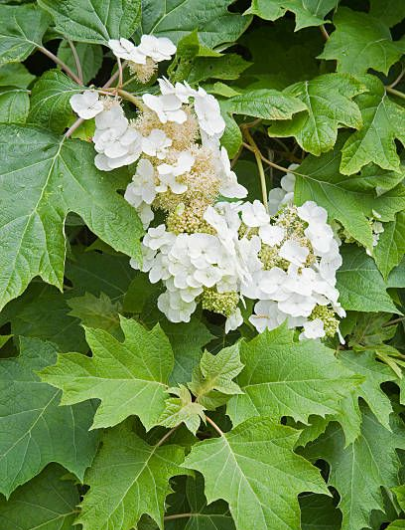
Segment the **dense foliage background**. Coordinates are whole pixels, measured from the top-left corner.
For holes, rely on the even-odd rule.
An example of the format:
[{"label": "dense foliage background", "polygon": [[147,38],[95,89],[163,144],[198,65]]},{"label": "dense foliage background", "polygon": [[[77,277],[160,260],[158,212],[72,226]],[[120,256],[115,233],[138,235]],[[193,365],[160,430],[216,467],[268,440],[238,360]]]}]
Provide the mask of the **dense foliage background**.
[{"label": "dense foliage background", "polygon": [[[0,530],[67,530],[74,527],[89,530],[169,529],[206,530],[353,530],[404,529],[404,488],[402,482],[404,327],[404,215],[402,149],[404,141],[404,5],[400,0],[257,0],[232,2],[225,0],[0,0],[0,493]],[[174,61],[160,64],[160,75],[201,86],[218,98],[227,127],[222,140],[240,182],[249,189],[249,200],[262,199],[260,173],[264,171],[268,191],[278,186],[290,163],[297,163],[294,204],[312,200],[326,209],[343,242],[343,264],[337,273],[341,304],[348,312],[340,327],[345,340],[301,341],[285,325],[258,335],[247,320],[239,330],[225,335],[223,318],[200,309],[189,323],[170,324],[155,306],[160,287],[130,267],[129,257],[138,257],[143,229],[135,211],[121,196],[132,174],[127,168],[104,174],[94,166],[93,121],[79,122],[68,101],[85,86],[114,87],[118,77],[116,60],[106,44],[109,38],[127,37],[137,42],[142,34],[170,37],[179,47]],[[136,114],[130,96],[154,91],[156,77],[143,87],[124,72],[127,112]],[[376,222],[384,229],[377,238]]]}]

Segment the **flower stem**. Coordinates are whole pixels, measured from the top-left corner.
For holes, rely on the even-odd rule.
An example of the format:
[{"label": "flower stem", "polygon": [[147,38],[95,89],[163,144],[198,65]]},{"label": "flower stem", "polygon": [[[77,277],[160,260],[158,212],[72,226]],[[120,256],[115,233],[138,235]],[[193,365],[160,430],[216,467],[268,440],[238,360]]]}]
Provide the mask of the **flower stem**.
[{"label": "flower stem", "polygon": [[156,445],[155,448],[159,447],[176,431],[180,424],[179,424],[167,432],[159,441]]},{"label": "flower stem", "polygon": [[134,104],[135,106],[141,110],[143,109],[143,106],[139,98],[136,97],[130,93],[126,91],[121,89],[117,89],[116,91],[118,95]]},{"label": "flower stem", "polygon": [[71,40],[68,40],[69,45],[71,49],[75,62],[77,73],[80,80],[80,84],[83,84],[83,72],[81,62],[78,53],[74,44]]},{"label": "flower stem", "polygon": [[387,92],[388,92],[393,95],[403,99],[405,99],[405,94],[402,92],[391,87],[392,86],[388,86],[386,87],[385,87]]},{"label": "flower stem", "polygon": [[224,436],[224,433],[216,423],[210,418],[206,415],[205,418],[208,423],[221,435],[219,436]]},{"label": "flower stem", "polygon": [[51,59],[63,69],[77,84],[82,85],[82,81],[81,80],[63,61],[51,52],[42,46],[38,48],[42,53]]},{"label": "flower stem", "polygon": [[252,148],[252,151],[255,157],[257,164],[259,172],[262,195],[262,201],[267,212],[269,212],[268,203],[268,198],[266,186],[266,181],[265,174],[262,162],[262,155],[259,149],[249,131],[246,127],[242,126],[242,131],[245,137]]}]

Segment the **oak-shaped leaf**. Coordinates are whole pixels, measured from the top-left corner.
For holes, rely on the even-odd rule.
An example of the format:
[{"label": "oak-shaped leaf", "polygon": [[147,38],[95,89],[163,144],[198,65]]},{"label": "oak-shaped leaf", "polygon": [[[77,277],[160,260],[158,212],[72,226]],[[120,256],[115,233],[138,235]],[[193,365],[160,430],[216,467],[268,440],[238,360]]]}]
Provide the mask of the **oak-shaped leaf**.
[{"label": "oak-shaped leaf", "polygon": [[345,309],[353,311],[400,313],[387,292],[387,286],[372,257],[368,256],[363,249],[354,245],[348,245],[341,248],[341,252],[343,259],[343,264],[337,272],[337,287],[340,293],[340,302]]},{"label": "oak-shaped leaf", "polygon": [[159,419],[159,424],[165,427],[172,428],[184,423],[187,428],[194,434],[196,434],[202,420],[205,421],[204,406],[192,400],[191,394],[187,387],[181,385],[177,387],[170,388],[168,391],[176,397],[170,397],[165,402],[165,409]]},{"label": "oak-shaped leaf", "polygon": [[353,74],[363,74],[372,69],[387,74],[391,66],[401,58],[404,52],[404,42],[393,42],[390,30],[383,21],[374,17],[369,14],[341,7],[334,16],[333,22],[336,28],[326,43],[324,51],[319,57],[328,60],[337,60],[337,71]]},{"label": "oak-shaped leaf", "polygon": [[194,445],[184,464],[186,468],[196,470],[203,474],[205,481],[205,494],[209,503],[222,498],[228,502],[237,530],[245,530],[252,527],[258,530],[293,530],[300,527],[300,510],[297,496],[303,491],[325,494],[329,494],[318,470],[305,460],[297,455],[293,451],[299,432],[288,427],[276,424],[268,418],[251,418],[231,431],[217,438],[203,441]]},{"label": "oak-shaped leaf", "polygon": [[329,21],[324,18],[331,10],[337,6],[339,0],[324,0],[321,2],[315,2],[311,0],[252,0],[252,6],[245,12],[248,14],[254,14],[266,20],[274,21],[285,15],[287,11],[291,12],[295,14],[296,22],[295,31],[308,27],[321,25]]},{"label": "oak-shaped leaf", "polygon": [[[404,206],[404,188],[402,184],[398,184],[400,175],[396,172],[389,172],[372,165],[364,168],[360,175],[344,176],[340,172],[341,149],[348,135],[344,135],[338,139],[335,149],[319,157],[308,156],[296,171],[295,198],[295,204],[300,205],[309,200],[314,201],[327,210],[330,220],[338,220],[349,235],[373,252],[373,237],[370,219],[375,216],[374,211],[378,214],[381,222],[393,221],[397,212],[401,211]],[[385,192],[378,194],[375,190],[383,184]]]},{"label": "oak-shaped leaf", "polygon": [[77,487],[72,481],[62,479],[67,474],[65,470],[56,465],[52,464],[25,485],[21,486],[13,493],[8,501],[0,497],[0,527],[4,530],[33,530],[37,529],[56,530],[70,530],[76,515],[76,506],[79,501],[79,493]]},{"label": "oak-shaped leaf", "polygon": [[227,402],[231,396],[243,393],[238,384],[232,380],[240,373],[244,366],[241,362],[239,353],[240,345],[235,343],[234,345],[224,348],[215,355],[205,350],[199,364],[196,368],[193,374],[192,380],[188,385],[196,398],[196,401],[209,410],[213,410]]},{"label": "oak-shaped leaf", "polygon": [[176,0],[172,3],[157,1],[143,2],[142,17],[139,34],[152,34],[158,37],[168,37],[176,44],[184,37],[197,29],[200,41],[206,46],[212,48],[236,41],[252,21],[250,16],[242,17],[240,13],[233,13],[228,10],[228,6],[232,3],[232,0],[205,0],[203,7],[200,0]]},{"label": "oak-shaped leaf", "polygon": [[129,38],[134,33],[140,20],[141,12],[141,0],[88,0],[85,7],[82,0],[38,0],[39,5],[53,16],[55,23],[55,30],[66,37],[79,42],[100,43],[104,44],[110,39],[117,39],[121,37]]},{"label": "oak-shaped leaf", "polygon": [[31,127],[4,124],[0,128],[0,155],[2,162],[0,172],[0,186],[2,191],[0,201],[0,302],[0,309],[9,301],[22,293],[32,278],[38,275],[45,281],[62,289],[66,248],[64,221],[69,211],[80,215],[91,230],[115,249],[130,255],[138,256],[142,226],[134,209],[116,192],[117,188],[125,186],[128,179],[126,171],[118,171],[115,176],[98,171],[94,165],[94,149],[89,143],[78,140],[64,139],[42,130]]},{"label": "oak-shaped leaf", "polygon": [[94,413],[94,407],[92,403],[69,406],[59,406],[61,392],[40,380],[36,372],[53,363],[56,358],[56,351],[53,345],[34,338],[20,338],[20,355],[15,358],[3,359],[0,364],[0,479],[0,492],[8,497],[16,487],[28,481],[35,476],[50,462],[57,462],[73,473],[82,481],[86,469],[91,463],[96,452],[99,436],[98,431],[88,432]]},{"label": "oak-shaped leaf", "polygon": [[405,142],[404,123],[404,109],[396,103],[387,95],[384,85],[376,76],[369,75],[361,78],[369,91],[356,97],[356,102],[361,110],[363,127],[349,136],[342,149],[342,158],[340,166],[340,172],[346,175],[351,175],[358,172],[362,167],[371,162],[386,170],[400,171],[400,163],[395,140],[399,140],[404,146]]},{"label": "oak-shaped leaf", "polygon": [[0,65],[11,63],[24,61],[36,48],[42,46],[42,39],[51,21],[49,15],[37,7],[33,4],[21,6],[10,6],[0,5],[0,12],[1,25],[0,32]]},{"label": "oak-shaped leaf", "polygon": [[238,424],[254,416],[268,416],[277,423],[284,416],[290,416],[296,420],[306,423],[310,415],[326,416],[339,410],[341,400],[360,382],[334,355],[334,351],[315,341],[295,341],[293,332],[284,324],[271,332],[267,330],[249,342],[241,344],[241,360],[245,367],[236,380],[244,393],[235,396],[228,402],[227,411],[234,425]]},{"label": "oak-shaped leaf", "polygon": [[120,320],[124,338],[122,342],[103,329],[86,328],[86,339],[93,354],[91,358],[78,353],[59,354],[57,364],[44,369],[41,373],[42,380],[62,390],[62,404],[72,404],[95,398],[102,401],[96,412],[92,428],[109,427],[116,425],[131,415],[138,415],[147,430],[158,423],[159,418],[165,407],[165,400],[168,396],[167,391],[167,383],[174,364],[173,353],[168,339],[158,324],[150,332],[136,321],[121,316]]},{"label": "oak-shaped leaf", "polygon": [[353,98],[366,90],[365,86],[359,81],[348,75],[332,73],[319,76],[309,81],[302,81],[294,84],[284,90],[282,94],[300,99],[306,106],[308,111],[297,114],[290,120],[272,123],[268,130],[268,134],[272,137],[295,137],[300,146],[306,151],[317,156],[332,149],[337,139],[338,129],[345,126],[359,130],[362,126],[361,113]]},{"label": "oak-shaped leaf", "polygon": [[361,434],[354,443],[346,447],[344,435],[341,429],[337,423],[331,423],[325,434],[306,448],[305,455],[313,460],[322,459],[328,462],[330,469],[328,483],[337,490],[340,496],[339,508],[343,515],[342,530],[360,530],[366,528],[371,528],[370,523],[371,512],[375,510],[384,511],[384,506],[381,488],[391,488],[399,484],[399,473],[402,465],[396,451],[404,446],[404,437],[400,420],[393,416],[392,421],[392,432],[384,428],[366,406],[362,407],[363,414]]},{"label": "oak-shaped leaf", "polygon": [[81,512],[76,522],[82,525],[83,530],[129,530],[135,527],[143,514],[149,515],[162,530],[165,498],[171,491],[169,481],[172,476],[185,474],[186,470],[180,467],[184,459],[184,449],[176,445],[157,443],[152,447],[132,431],[130,422],[126,422],[108,431],[103,437],[102,446],[92,466],[85,476],[85,483],[90,487],[81,504]]}]

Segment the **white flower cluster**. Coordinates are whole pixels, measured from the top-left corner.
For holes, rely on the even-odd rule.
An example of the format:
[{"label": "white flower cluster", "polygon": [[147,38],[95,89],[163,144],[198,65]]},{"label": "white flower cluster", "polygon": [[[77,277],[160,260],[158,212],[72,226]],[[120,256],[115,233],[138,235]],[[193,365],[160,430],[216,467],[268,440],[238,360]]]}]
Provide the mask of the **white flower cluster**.
[{"label": "white flower cluster", "polygon": [[[224,202],[221,198],[244,199],[248,191],[237,182],[236,174],[232,171],[227,152],[219,143],[225,128],[218,101],[202,88],[194,89],[186,83],[171,84],[166,78],[158,79],[160,93],[143,94],[136,119],[128,121],[118,100],[99,100],[96,92],[89,91],[71,97],[72,108],[85,119],[95,117],[94,147],[97,152],[95,163],[99,169],[107,171],[138,161],[134,175],[125,192],[125,198],[138,212],[147,231],[142,243],[143,261],[142,270],[148,273],[151,283],[162,282],[166,289],[158,298],[158,306],[171,322],[188,322],[199,304],[207,310],[226,316],[226,332],[238,328],[243,322],[241,310],[247,298],[255,301],[254,312],[248,319],[258,331],[273,329],[286,320],[291,328],[300,328],[302,338],[320,338],[338,333],[338,316],[346,315],[338,301],[339,294],[335,286],[337,270],[340,266],[339,242],[327,220],[327,212],[312,201],[297,207],[293,206],[294,176],[295,164],[281,181],[281,188],[272,189],[269,196],[269,213],[260,202]],[[117,56],[133,63],[149,59],[155,62],[168,59],[176,49],[167,39],[143,36],[138,47],[126,40],[110,41],[110,46]],[[165,222],[156,227],[149,227],[156,210],[164,211]],[[132,259],[132,267],[138,268],[138,264]]]}]

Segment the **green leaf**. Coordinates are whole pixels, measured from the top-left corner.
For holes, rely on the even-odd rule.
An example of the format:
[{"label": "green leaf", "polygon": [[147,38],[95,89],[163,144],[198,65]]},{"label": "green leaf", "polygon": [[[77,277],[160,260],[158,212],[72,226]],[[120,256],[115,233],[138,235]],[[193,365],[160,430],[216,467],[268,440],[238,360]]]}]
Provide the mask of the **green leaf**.
[{"label": "green leaf", "polygon": [[85,8],[82,0],[38,0],[39,5],[53,16],[55,23],[55,30],[65,36],[76,41],[105,44],[110,39],[117,39],[121,37],[129,38],[134,32],[139,24],[141,13],[141,0],[87,0]]},{"label": "green leaf", "polygon": [[372,258],[366,255],[364,249],[352,245],[341,248],[341,254],[343,258],[343,264],[337,272],[337,287],[340,293],[340,302],[345,309],[354,311],[371,312],[384,312],[401,314],[400,313],[386,291],[387,287],[384,281]]},{"label": "green leaf", "polygon": [[398,519],[399,520],[394,521],[388,526],[386,530],[404,530],[405,526],[405,521],[403,518],[402,520]]},{"label": "green leaf", "polygon": [[337,60],[337,71],[353,74],[363,74],[372,69],[387,74],[391,66],[401,58],[404,52],[404,42],[393,42],[389,28],[380,20],[368,14],[341,7],[335,15],[333,22],[336,28],[326,43],[324,51],[318,58],[329,60]]},{"label": "green leaf", "polygon": [[0,6],[0,18],[2,22],[0,32],[0,65],[8,63],[19,62],[23,61],[38,47],[42,47],[42,39],[47,28],[50,22],[50,17],[44,12],[33,4],[25,6]]},{"label": "green leaf", "polygon": [[361,110],[363,125],[361,129],[350,136],[345,143],[342,150],[342,160],[340,166],[340,172],[346,175],[356,173],[365,165],[372,162],[384,169],[398,171],[400,170],[400,160],[398,155],[395,141],[396,139],[405,144],[404,127],[404,109],[398,105],[387,96],[384,85],[377,77],[367,76],[362,78],[368,88],[368,92],[357,97],[356,101]]},{"label": "green leaf", "polygon": [[211,48],[235,42],[251,22],[251,17],[242,17],[240,13],[232,13],[227,10],[233,0],[205,0],[203,10],[201,0],[175,0],[170,3],[157,0],[143,2],[142,19],[139,34],[153,34],[158,37],[163,36],[168,37],[176,44],[185,36],[197,29],[199,38],[203,44]]},{"label": "green leaf", "polygon": [[380,423],[390,431],[390,416],[393,411],[391,402],[387,395],[380,389],[382,384],[389,381],[396,381],[396,376],[392,370],[386,365],[376,360],[374,352],[370,351],[366,351],[358,353],[351,351],[341,351],[339,357],[345,366],[356,374],[362,375],[365,379],[361,386],[354,391],[357,398],[355,404],[358,409],[358,398],[360,397],[365,401]]},{"label": "green leaf", "polygon": [[238,79],[241,73],[245,71],[251,64],[238,55],[230,53],[217,58],[209,57],[197,57],[192,64],[186,80],[190,83],[194,84],[198,84],[209,79],[234,80]]},{"label": "green leaf", "polygon": [[405,510],[405,485],[403,484],[399,486],[397,486],[392,488],[392,490],[395,494],[400,507],[404,512]]},{"label": "green leaf", "polygon": [[393,179],[397,182],[396,174],[389,174],[381,169],[378,178],[373,170],[371,178],[368,173],[366,175],[347,177],[340,174],[339,166],[341,153],[340,149],[346,137],[342,136],[338,141],[334,150],[319,157],[308,156],[296,171],[295,198],[295,204],[299,205],[309,200],[314,201],[328,211],[329,218],[337,220],[341,223],[349,235],[372,251],[373,247],[372,228],[369,219],[375,216],[374,211],[381,216],[380,220],[385,222],[394,220],[395,214],[403,209],[403,186],[399,185],[378,196],[371,184],[379,185],[380,182],[386,182],[386,186],[391,186],[387,183]]},{"label": "green leaf", "polygon": [[62,289],[66,247],[63,224],[68,212],[73,211],[80,215],[92,231],[116,249],[130,255],[139,253],[139,237],[142,233],[142,227],[134,209],[115,193],[115,189],[120,186],[125,187],[126,172],[118,172],[116,178],[99,171],[94,167],[94,151],[92,146],[79,140],[65,140],[46,132],[30,127],[6,125],[0,127],[0,147],[2,162],[0,173],[0,185],[2,189],[2,211],[0,219],[0,244],[2,251],[0,258],[1,277],[0,284],[0,309],[10,300],[23,292],[32,278],[38,275],[45,281]]},{"label": "green leaf", "polygon": [[237,529],[244,530],[251,528],[258,530],[276,529],[281,530],[292,530],[300,527],[300,510],[297,495],[303,491],[328,494],[326,487],[320,476],[319,471],[292,451],[299,433],[291,428],[275,424],[268,418],[251,418],[230,432],[216,438],[197,443],[186,459],[184,467],[201,472],[205,479],[205,493],[209,503],[222,498],[227,501]]},{"label": "green leaf", "polygon": [[362,126],[362,120],[360,111],[356,103],[351,99],[366,90],[364,85],[351,76],[333,73],[319,76],[311,80],[297,83],[285,89],[283,94],[300,99],[309,111],[298,114],[290,121],[274,123],[268,128],[268,134],[272,137],[295,137],[300,146],[305,150],[317,156],[324,152],[331,150],[335,145],[339,128],[345,126],[359,130]]},{"label": "green leaf", "polygon": [[238,114],[250,116],[267,120],[286,120],[292,118],[293,115],[307,109],[307,105],[294,96],[272,89],[262,89],[260,90],[254,90],[245,92],[241,95],[228,99],[226,109],[230,114]]},{"label": "green leaf", "polygon": [[404,237],[405,231],[405,216],[404,212],[399,212],[396,217],[394,222],[384,223],[384,232],[380,234],[380,237],[377,245],[374,250],[373,256],[377,265],[385,280],[387,280],[390,273],[401,261],[405,253],[405,241]]},{"label": "green leaf", "polygon": [[108,296],[102,293],[99,298],[87,292],[84,296],[71,298],[67,302],[71,310],[68,315],[79,318],[84,326],[89,327],[103,329],[113,334],[120,328],[119,313],[121,306],[119,303],[113,303]]},{"label": "green leaf", "polygon": [[101,293],[105,293],[113,302],[120,301],[123,299],[136,272],[130,266],[127,256],[113,255],[91,251],[82,252],[78,251],[66,262],[66,276],[73,283],[75,295],[83,295],[90,293],[96,296],[100,297]]},{"label": "green leaf", "polygon": [[162,529],[165,498],[171,491],[169,478],[186,473],[180,466],[184,458],[184,449],[175,445],[149,445],[132,431],[127,422],[106,433],[103,439],[103,445],[92,466],[85,476],[85,483],[91,487],[85,495],[81,505],[81,512],[76,522],[82,525],[83,530],[129,530],[136,526],[142,514],[148,514]]},{"label": "green leaf", "polygon": [[383,23],[389,27],[391,27],[400,22],[405,18],[405,8],[403,0],[370,0],[370,14]]},{"label": "green leaf", "polygon": [[30,83],[35,79],[35,76],[31,74],[28,70],[23,64],[17,63],[10,63],[4,65],[0,67],[0,87],[6,87],[10,86],[17,87],[22,89],[27,88]]},{"label": "green leaf", "polygon": [[340,402],[359,381],[334,357],[334,351],[315,341],[294,341],[294,331],[283,325],[272,331],[267,330],[248,343],[241,343],[241,360],[245,367],[236,380],[245,394],[234,396],[228,404],[227,411],[234,425],[254,416],[268,416],[277,423],[283,416],[290,416],[296,420],[306,423],[310,415],[316,414],[322,416],[336,412],[339,408]]},{"label": "green leaf", "polygon": [[200,361],[193,374],[192,382],[188,384],[197,401],[206,408],[213,410],[222,405],[233,395],[242,393],[241,389],[233,380],[241,371],[244,366],[240,361],[239,348],[239,343],[223,349],[215,355],[213,355],[207,351],[204,352]]},{"label": "green leaf", "polygon": [[351,445],[345,448],[344,436],[338,425],[334,423],[330,425],[326,433],[306,449],[306,456],[313,459],[323,459],[327,461],[330,467],[329,484],[337,490],[340,496],[339,507],[343,515],[342,530],[359,530],[370,527],[369,521],[372,510],[384,510],[381,487],[390,488],[398,484],[398,474],[400,470],[400,462],[395,450],[403,446],[403,435],[400,423],[394,420],[392,433],[381,426],[369,410],[364,409],[361,436]]},{"label": "green leaf", "polygon": [[30,104],[29,92],[25,89],[13,87],[0,88],[0,123],[4,123],[8,124],[13,123],[25,123],[29,112]]},{"label": "green leaf", "polygon": [[23,486],[19,488],[13,493],[8,501],[0,497],[0,525],[3,530],[33,530],[37,529],[56,530],[67,530],[71,529],[75,517],[76,507],[79,501],[79,496],[77,488],[71,481],[62,480],[63,475],[67,473],[57,465],[50,465],[42,473]]},{"label": "green leaf", "polygon": [[121,317],[121,327],[125,337],[122,343],[104,330],[87,328],[85,332],[87,341],[93,353],[93,357],[87,357],[77,353],[72,353],[59,355],[57,364],[42,371],[41,376],[42,380],[63,390],[62,404],[72,404],[95,398],[101,401],[95,416],[92,428],[109,427],[116,425],[131,415],[138,415],[147,430],[156,425],[161,414],[164,410],[168,379],[173,367],[173,353],[168,339],[158,325],[149,331],[136,321]]},{"label": "green leaf", "polygon": [[331,498],[324,495],[309,494],[300,498],[301,516],[302,525],[301,530],[340,530],[341,526],[341,514],[335,507]]},{"label": "green leaf", "polygon": [[63,73],[59,70],[55,69],[46,71],[37,81],[33,87],[31,97],[31,107],[28,120],[32,124],[41,126],[45,129],[50,130],[56,133],[62,133],[68,126],[74,116],[75,116],[70,105],[69,101],[72,95],[83,92],[83,88],[78,85]]},{"label": "green leaf", "polygon": [[57,345],[60,353],[74,350],[87,354],[88,348],[85,339],[83,330],[80,326],[79,320],[69,315],[68,296],[60,292],[55,287],[39,282],[32,282],[22,296],[10,302],[0,314],[0,326],[8,322],[11,324],[11,330],[13,334],[30,337],[34,337],[49,341]]},{"label": "green leaf", "polygon": [[17,358],[2,359],[0,365],[0,400],[2,404],[0,414],[0,492],[8,497],[16,487],[28,481],[36,475],[50,462],[58,462],[82,480],[85,470],[91,463],[95,454],[99,437],[97,432],[88,433],[94,411],[93,405],[89,403],[68,407],[59,407],[59,401],[61,392],[42,382],[35,373],[53,363],[56,358],[56,350],[51,344],[30,338],[21,338],[20,347],[21,353]]},{"label": "green leaf", "polygon": [[303,28],[313,26],[319,26],[326,22],[325,17],[331,10],[337,6],[339,0],[325,0],[321,1],[317,0],[252,0],[252,4],[246,13],[254,14],[266,20],[274,21],[283,16],[289,11],[295,14],[296,20],[296,25],[295,32]]},{"label": "green leaf", "polygon": [[168,398],[165,403],[165,409],[159,419],[159,424],[165,427],[172,428],[184,423],[189,430],[195,435],[200,425],[201,420],[205,421],[204,408],[201,404],[192,401],[192,397],[188,389],[184,386],[180,384],[179,388],[173,388],[169,389],[169,393],[179,396]]},{"label": "green leaf", "polygon": [[[86,84],[90,82],[97,74],[102,64],[103,58],[103,48],[99,45],[94,45],[86,43],[80,43],[75,43],[76,50],[82,69],[83,83]],[[69,42],[64,40],[60,43],[57,56],[78,76],[79,74],[74,56]]]}]

